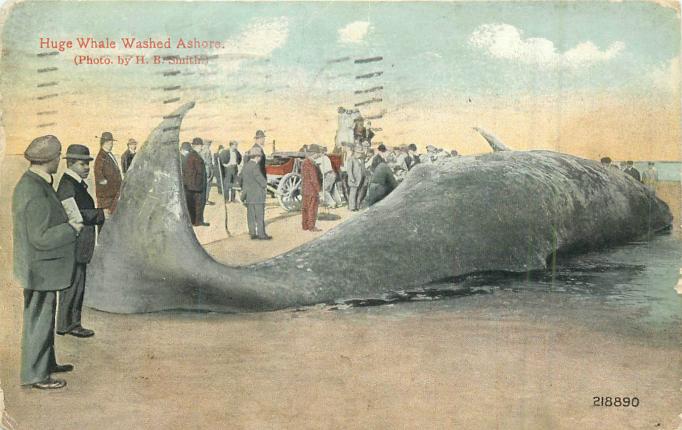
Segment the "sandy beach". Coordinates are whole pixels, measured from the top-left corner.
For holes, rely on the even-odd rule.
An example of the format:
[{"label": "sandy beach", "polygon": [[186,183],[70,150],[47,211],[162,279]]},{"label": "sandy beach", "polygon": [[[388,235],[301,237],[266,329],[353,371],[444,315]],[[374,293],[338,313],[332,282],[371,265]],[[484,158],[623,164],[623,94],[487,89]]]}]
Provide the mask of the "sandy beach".
[{"label": "sandy beach", "polygon": [[[534,298],[531,292],[508,291],[436,301],[400,303],[376,307],[337,309],[325,306],[252,314],[184,313],[172,312],[138,315],[118,315],[84,309],[83,322],[97,334],[89,340],[58,336],[56,345],[59,362],[75,364],[65,389],[48,393],[18,386],[22,304],[22,292],[5,269],[0,280],[0,375],[8,413],[18,422],[19,429],[262,429],[266,428],[361,429],[431,428],[436,429],[676,429],[679,424],[682,365],[679,346],[680,334],[660,331],[632,332],[595,319],[589,325],[572,316],[581,311],[581,303]],[[244,208],[239,204],[227,205],[231,238],[224,231],[224,208],[220,205],[207,207],[209,227],[197,229],[197,236],[215,260],[229,264],[246,264],[273,256],[299,245],[323,233],[300,233],[300,214],[285,214],[272,201],[266,212],[273,241],[250,241],[244,229]],[[3,267],[11,267],[11,234],[8,204],[0,206],[0,241]],[[15,160],[3,163],[0,201],[7,202],[24,166]],[[623,408],[592,406],[594,396],[637,396],[640,406]],[[329,211],[339,219],[318,222],[325,232],[348,217],[347,209]],[[635,312],[623,310],[623,321],[639,318]],[[665,194],[679,197],[679,184]],[[604,306],[604,315],[617,310]],[[211,200],[221,202],[214,189]]]}]

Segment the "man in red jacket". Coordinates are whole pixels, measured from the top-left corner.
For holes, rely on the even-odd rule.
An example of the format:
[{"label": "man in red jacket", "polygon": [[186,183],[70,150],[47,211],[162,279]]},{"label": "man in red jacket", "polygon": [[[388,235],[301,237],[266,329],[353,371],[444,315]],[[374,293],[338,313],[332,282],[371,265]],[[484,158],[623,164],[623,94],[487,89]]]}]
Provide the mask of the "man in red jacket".
[{"label": "man in red jacket", "polygon": [[322,231],[315,227],[319,203],[319,193],[321,189],[322,182],[320,173],[316,164],[313,160],[314,153],[308,152],[301,168],[302,180],[302,226],[303,230],[314,231]]},{"label": "man in red jacket", "polygon": [[121,171],[115,156],[111,152],[115,140],[110,132],[103,132],[100,138],[100,142],[101,148],[95,160],[94,171],[96,187],[97,207],[104,209],[105,215],[109,216],[115,211],[116,205],[119,197],[122,180]]}]

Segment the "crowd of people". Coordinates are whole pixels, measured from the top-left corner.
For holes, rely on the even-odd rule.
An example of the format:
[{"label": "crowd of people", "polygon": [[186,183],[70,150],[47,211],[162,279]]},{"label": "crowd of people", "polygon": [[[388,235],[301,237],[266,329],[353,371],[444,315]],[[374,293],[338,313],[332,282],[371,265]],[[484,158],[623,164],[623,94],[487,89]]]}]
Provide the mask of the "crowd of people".
[{"label": "crowd of people", "polygon": [[211,141],[205,141],[198,136],[190,142],[183,142],[180,147],[182,177],[188,211],[192,225],[199,227],[211,225],[204,218],[205,206],[216,204],[208,199],[213,181],[217,183],[219,193],[223,196],[225,204],[237,202],[237,191],[240,190],[239,201],[247,207],[247,222],[251,239],[266,240],[272,239],[265,231],[264,211],[267,192],[267,178],[264,145],[265,133],[258,129],[254,138],[254,145],[244,156],[238,151],[238,141],[231,140],[227,148],[220,145],[214,154],[211,150]]},{"label": "crowd of people", "polygon": [[[300,171],[302,178],[301,190],[302,226],[303,230],[316,231],[315,223],[319,206],[334,208],[347,204],[349,210],[354,211],[373,205],[388,195],[414,166],[420,163],[434,163],[439,160],[457,155],[456,151],[449,152],[431,145],[426,147],[426,153],[419,155],[415,144],[388,149],[384,144],[372,145],[371,140],[375,134],[369,121],[365,121],[356,110],[339,109],[340,118],[334,150],[329,154],[327,148],[317,144],[305,145],[298,150],[304,158]],[[266,156],[264,148],[265,134],[261,129],[255,132],[253,147],[242,156],[239,150],[239,142],[232,140],[227,148],[220,145],[214,154],[210,148],[210,142],[197,137],[191,142],[183,142],[181,146],[183,181],[188,210],[192,224],[198,227],[210,225],[203,216],[205,206],[214,204],[207,199],[214,180],[226,203],[240,202],[246,205],[250,238],[267,241],[270,237],[265,230],[264,209],[267,190]],[[250,162],[256,162],[258,169],[248,168]]]},{"label": "crowd of people", "polygon": [[634,161],[621,161],[618,166],[612,162],[611,158],[607,156],[600,159],[602,165],[620,170],[634,178],[636,180],[642,183],[654,191],[656,190],[659,179],[657,170],[655,167],[655,163],[650,161],[647,164],[647,169],[640,173],[640,171],[634,167]]},{"label": "crowd of people", "polygon": [[[91,156],[88,147],[76,144],[68,146],[65,156],[66,167],[55,192],[53,175],[57,172],[62,153],[61,142],[53,135],[39,136],[29,144],[23,155],[31,164],[15,187],[12,204],[15,276],[24,290],[24,314],[22,339],[21,384],[40,389],[57,389],[66,386],[65,380],[53,378],[52,374],[73,371],[72,364],[57,364],[54,347],[54,333],[82,338],[93,336],[95,332],[82,326],[81,317],[87,266],[94,253],[96,232],[116,210],[123,177],[135,163],[137,141],[129,139],[120,161],[111,153],[115,140],[111,132],[103,132],[100,137],[100,149],[95,158]],[[301,164],[302,229],[309,231],[320,231],[315,225],[319,206],[336,207],[346,202],[351,213],[374,205],[392,192],[409,171],[419,164],[436,163],[440,160],[458,155],[456,151],[447,151],[429,145],[421,156],[415,144],[388,149],[383,143],[372,146],[369,126],[355,112],[339,109],[345,128],[353,120],[352,133],[341,130],[336,137],[336,146],[331,155],[321,145],[307,145],[301,148],[304,158]],[[207,199],[214,179],[226,204],[238,201],[246,206],[249,236],[255,240],[270,240],[265,228],[264,212],[268,186],[264,146],[265,132],[257,130],[252,148],[242,156],[237,141],[230,141],[228,147],[221,146],[213,154],[210,142],[197,137],[180,145],[182,177],[188,212],[193,226],[209,226],[204,219],[204,207],[214,203]],[[621,164],[623,172],[655,190],[658,180],[658,173],[652,161],[641,175],[631,160]],[[86,185],[93,159],[96,205]],[[600,161],[610,168],[617,168],[608,156]]]}]

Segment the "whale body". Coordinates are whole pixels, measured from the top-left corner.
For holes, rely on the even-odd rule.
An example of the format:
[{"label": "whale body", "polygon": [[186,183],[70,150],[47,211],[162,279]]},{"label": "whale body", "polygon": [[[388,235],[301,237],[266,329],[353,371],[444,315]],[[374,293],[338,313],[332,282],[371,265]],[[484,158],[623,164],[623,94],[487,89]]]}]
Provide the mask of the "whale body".
[{"label": "whale body", "polygon": [[397,291],[424,287],[433,282],[479,272],[522,272],[545,270],[555,253],[582,252],[645,238],[672,225],[672,217],[668,206],[646,187],[623,172],[587,159],[550,151],[502,151],[482,155],[451,158],[432,164],[415,166],[397,188],[383,200],[341,224],[315,240],[269,260],[246,266],[227,266],[214,261],[197,241],[191,226],[183,192],[178,146],[179,129],[184,115],[194,106],[191,102],[165,118],[144,143],[126,177],[117,210],[104,227],[89,270],[85,305],[107,312],[136,313],[175,309],[229,312],[262,311],[360,298],[381,298]]}]

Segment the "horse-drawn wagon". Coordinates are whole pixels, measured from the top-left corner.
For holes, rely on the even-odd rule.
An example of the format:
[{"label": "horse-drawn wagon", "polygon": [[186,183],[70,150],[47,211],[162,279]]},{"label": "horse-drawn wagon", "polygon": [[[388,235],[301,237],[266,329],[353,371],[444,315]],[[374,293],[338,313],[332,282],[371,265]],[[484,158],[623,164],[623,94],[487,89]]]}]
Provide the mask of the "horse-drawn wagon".
[{"label": "horse-drawn wagon", "polygon": [[[266,170],[268,186],[268,192],[273,196],[277,198],[281,207],[288,211],[295,211],[300,210],[302,197],[301,192],[302,179],[301,174],[301,166],[306,154],[303,152],[276,152],[266,159]],[[333,169],[338,173],[342,163],[342,155],[329,154]]]}]

